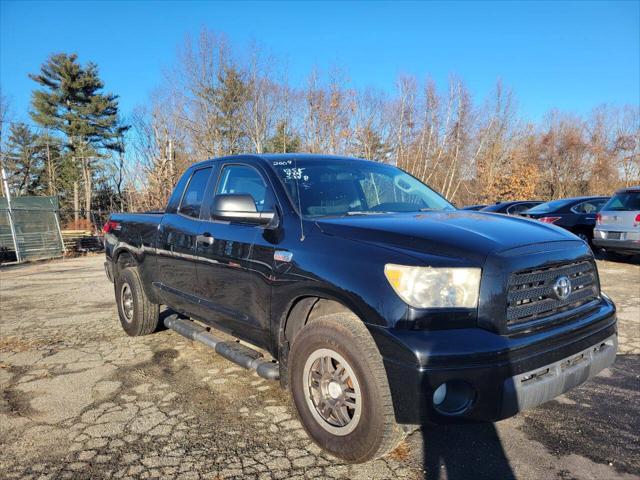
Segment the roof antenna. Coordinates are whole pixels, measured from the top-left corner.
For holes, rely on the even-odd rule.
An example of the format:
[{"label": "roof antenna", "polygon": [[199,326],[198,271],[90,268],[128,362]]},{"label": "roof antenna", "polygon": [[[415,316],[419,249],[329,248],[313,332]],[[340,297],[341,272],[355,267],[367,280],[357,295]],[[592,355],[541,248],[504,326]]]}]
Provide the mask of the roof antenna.
[{"label": "roof antenna", "polygon": [[304,241],[305,239],[304,231],[302,214],[301,205],[301,201],[299,185],[299,178],[302,176],[300,171],[297,166],[297,156],[294,160],[294,166],[295,170],[294,173],[294,177],[296,185],[296,190],[298,205],[298,211],[300,219],[300,223],[301,233],[300,241]]}]

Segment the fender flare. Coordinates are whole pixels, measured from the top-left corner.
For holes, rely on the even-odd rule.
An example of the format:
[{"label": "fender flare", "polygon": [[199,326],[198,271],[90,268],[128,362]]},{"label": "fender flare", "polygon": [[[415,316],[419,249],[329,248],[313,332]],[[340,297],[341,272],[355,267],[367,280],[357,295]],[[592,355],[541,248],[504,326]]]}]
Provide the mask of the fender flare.
[{"label": "fender flare", "polygon": [[[133,266],[139,269],[142,278],[142,273],[139,268],[144,261],[147,254],[144,249],[133,246],[124,242],[119,242],[114,248],[112,256],[114,282],[114,286],[117,279],[120,260],[121,255],[129,255],[133,260],[133,265],[125,265],[128,266]],[[142,286],[146,296],[153,303],[161,303],[158,297],[157,292],[153,286],[147,282],[142,281]]]},{"label": "fender flare", "polygon": [[[366,325],[365,318],[373,318],[371,314],[367,315],[367,311],[376,312],[373,308],[362,301],[361,305],[349,295],[337,291],[329,286],[317,286],[300,290],[293,296],[279,316],[276,350],[280,369],[280,385],[285,388],[288,384],[288,357],[290,345],[296,334],[312,317],[314,309],[323,308],[317,312],[319,316],[338,311],[348,311],[356,316]],[[324,301],[328,302],[321,307],[318,306]]]}]

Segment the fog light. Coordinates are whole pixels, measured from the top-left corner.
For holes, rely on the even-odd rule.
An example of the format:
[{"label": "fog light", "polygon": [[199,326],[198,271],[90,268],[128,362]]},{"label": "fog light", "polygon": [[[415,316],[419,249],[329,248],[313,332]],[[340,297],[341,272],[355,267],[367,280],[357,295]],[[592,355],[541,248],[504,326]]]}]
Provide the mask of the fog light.
[{"label": "fog light", "polygon": [[447,388],[446,383],[443,383],[436,389],[433,395],[433,401],[434,405],[440,405],[444,400],[446,396],[447,392]]},{"label": "fog light", "polygon": [[460,380],[452,380],[440,385],[433,393],[433,407],[441,414],[451,416],[460,415],[468,411],[475,400],[476,392],[474,388],[467,382]]}]

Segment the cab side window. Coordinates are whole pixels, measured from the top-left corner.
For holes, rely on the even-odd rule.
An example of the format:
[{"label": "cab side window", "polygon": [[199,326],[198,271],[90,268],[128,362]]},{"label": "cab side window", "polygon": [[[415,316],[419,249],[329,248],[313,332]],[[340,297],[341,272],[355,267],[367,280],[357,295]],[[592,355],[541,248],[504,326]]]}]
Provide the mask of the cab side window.
[{"label": "cab side window", "polygon": [[579,204],[573,207],[573,211],[577,213],[589,214],[598,212],[604,203],[604,200],[595,200],[591,201],[587,201]]},{"label": "cab side window", "polygon": [[248,194],[252,196],[255,201],[257,212],[273,210],[274,204],[273,196],[269,188],[262,177],[257,170],[249,166],[243,165],[228,165],[222,170],[215,194]]},{"label": "cab side window", "polygon": [[179,212],[184,215],[195,218],[199,217],[206,186],[212,169],[210,167],[195,171],[192,175],[181,201]]},{"label": "cab side window", "polygon": [[521,204],[516,204],[511,206],[507,208],[507,213],[510,214],[518,214],[524,211],[529,209],[532,205],[527,203],[523,203]]}]

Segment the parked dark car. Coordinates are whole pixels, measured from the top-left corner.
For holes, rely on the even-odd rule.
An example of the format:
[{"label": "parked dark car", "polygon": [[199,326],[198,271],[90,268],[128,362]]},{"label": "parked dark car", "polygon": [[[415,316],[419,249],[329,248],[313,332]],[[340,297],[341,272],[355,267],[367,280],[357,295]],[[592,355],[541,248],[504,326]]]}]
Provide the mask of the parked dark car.
[{"label": "parked dark car", "polygon": [[596,221],[596,215],[603,206],[609,199],[609,197],[577,197],[555,200],[540,204],[532,208],[521,213],[521,215],[529,218],[536,219],[541,222],[551,224],[564,228],[568,230],[586,242],[591,245],[593,238]]},{"label": "parked dark car", "polygon": [[463,210],[471,210],[475,211],[480,210],[487,206],[488,205],[483,204],[480,204],[476,205],[471,205],[460,208]]},{"label": "parked dark car", "polygon": [[514,201],[498,202],[494,204],[486,206],[480,209],[481,211],[506,214],[513,215],[517,215],[533,207],[543,203],[542,201],[529,200],[531,201]]},{"label": "parked dark car", "polygon": [[[220,355],[289,389],[304,429],[322,448],[349,462],[361,462],[391,452],[402,438],[403,426],[432,422],[494,421],[541,404],[586,381],[614,362],[617,347],[616,306],[600,289],[596,263],[589,246],[564,230],[522,218],[459,210],[427,186],[394,166],[350,158],[292,154],[284,155],[242,155],[211,160],[192,165],[179,180],[163,214],[114,213],[105,227],[107,276],[114,282],[115,298],[122,328],[131,336],[151,334],[160,324],[160,304],[178,312],[162,319],[166,327],[211,347]],[[222,330],[246,343],[223,339],[215,330]]]}]

